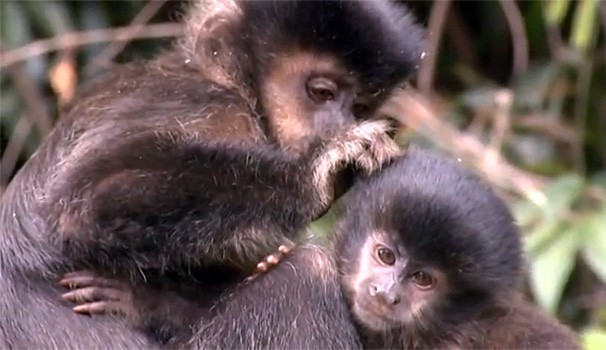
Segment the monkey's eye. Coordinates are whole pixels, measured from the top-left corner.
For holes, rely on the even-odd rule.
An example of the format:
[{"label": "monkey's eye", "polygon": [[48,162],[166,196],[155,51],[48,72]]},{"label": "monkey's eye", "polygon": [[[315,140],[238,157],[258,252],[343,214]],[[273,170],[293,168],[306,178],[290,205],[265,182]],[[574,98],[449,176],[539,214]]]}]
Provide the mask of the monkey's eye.
[{"label": "monkey's eye", "polygon": [[384,247],[380,247],[377,251],[376,253],[379,260],[384,264],[390,266],[394,264],[396,259],[395,254],[389,249]]},{"label": "monkey's eye", "polygon": [[328,79],[321,77],[317,77],[309,80],[306,86],[308,96],[316,103],[324,103],[330,101],[335,100],[338,88],[336,84],[332,81]]},{"label": "monkey's eye", "polygon": [[423,271],[416,271],[411,275],[411,279],[413,283],[414,283],[421,289],[425,290],[433,288],[436,282],[435,278],[429,274]]}]

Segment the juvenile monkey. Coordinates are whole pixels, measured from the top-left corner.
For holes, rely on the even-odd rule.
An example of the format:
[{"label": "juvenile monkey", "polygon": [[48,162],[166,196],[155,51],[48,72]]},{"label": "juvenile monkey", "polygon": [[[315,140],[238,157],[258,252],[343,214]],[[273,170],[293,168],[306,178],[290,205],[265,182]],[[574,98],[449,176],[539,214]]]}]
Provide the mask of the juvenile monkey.
[{"label": "juvenile monkey", "polygon": [[342,286],[365,348],[449,349],[580,349],[580,344],[573,332],[524,300],[518,291],[523,262],[519,231],[506,205],[485,183],[452,160],[428,152],[411,151],[380,172],[358,181],[345,199],[347,209],[334,237],[334,247]]},{"label": "juvenile monkey", "polygon": [[[249,276],[258,261],[282,244],[296,238],[299,231],[326,210],[344,189],[343,173],[372,173],[401,152],[387,134],[387,122],[368,120],[394,87],[413,73],[421,56],[422,32],[404,7],[391,1],[266,1],[198,0],[186,16],[185,33],[177,44],[150,61],[117,66],[107,75],[83,87],[52,132],[7,188],[0,205],[0,348],[150,348],[171,339],[173,330],[155,327],[164,324],[163,312],[179,304],[192,311],[177,320],[176,330],[191,329],[206,317],[217,297]],[[147,333],[128,326],[120,318],[77,316],[60,301],[62,289],[56,282],[66,274],[83,268],[114,279],[155,300],[158,319],[150,319],[151,343]],[[327,309],[320,330],[336,315]]]}]

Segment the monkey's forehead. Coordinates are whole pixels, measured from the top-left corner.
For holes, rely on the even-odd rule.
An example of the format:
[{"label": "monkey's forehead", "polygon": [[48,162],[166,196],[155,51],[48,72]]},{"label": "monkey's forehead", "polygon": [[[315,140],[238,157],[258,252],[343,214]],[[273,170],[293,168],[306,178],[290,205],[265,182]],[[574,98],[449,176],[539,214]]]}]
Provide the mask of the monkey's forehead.
[{"label": "monkey's forehead", "polygon": [[257,46],[268,51],[279,51],[284,44],[292,44],[315,51],[331,53],[342,59],[347,66],[357,72],[363,81],[369,88],[380,89],[385,85],[394,84],[404,79],[414,72],[422,56],[424,33],[422,28],[416,24],[414,18],[404,6],[388,0],[360,1],[333,1],[329,0],[307,1],[295,1],[276,0],[272,1],[246,1],[242,2],[244,31],[250,33],[249,39],[256,41]]},{"label": "monkey's forehead", "polygon": [[520,236],[507,206],[490,188],[454,160],[432,152],[411,150],[378,173],[356,184],[347,198],[348,206],[345,217],[353,223],[348,227],[380,228],[389,234],[392,240],[395,238],[404,243],[410,254],[428,252],[439,255],[450,256],[456,261],[461,257],[467,256],[473,261],[495,261],[511,259],[516,260],[521,249]]}]

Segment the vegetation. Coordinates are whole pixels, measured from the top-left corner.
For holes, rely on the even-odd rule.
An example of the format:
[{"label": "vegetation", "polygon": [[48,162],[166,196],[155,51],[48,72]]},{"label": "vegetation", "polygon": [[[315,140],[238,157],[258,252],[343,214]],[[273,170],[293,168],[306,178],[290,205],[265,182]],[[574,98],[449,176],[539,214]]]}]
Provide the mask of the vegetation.
[{"label": "vegetation", "polygon": [[[414,92],[398,106],[409,127],[401,136],[402,141],[443,150],[479,171],[506,196],[524,232],[529,262],[528,291],[536,302],[582,333],[587,349],[606,349],[606,3],[597,0],[507,1],[441,1],[407,1],[430,31],[427,56],[419,70]],[[59,107],[70,100],[80,81],[103,70],[112,61],[126,61],[149,56],[179,31],[179,24],[171,23],[182,3],[175,1],[13,1],[0,1],[0,139],[2,148],[0,162],[0,192],[52,127]]]}]

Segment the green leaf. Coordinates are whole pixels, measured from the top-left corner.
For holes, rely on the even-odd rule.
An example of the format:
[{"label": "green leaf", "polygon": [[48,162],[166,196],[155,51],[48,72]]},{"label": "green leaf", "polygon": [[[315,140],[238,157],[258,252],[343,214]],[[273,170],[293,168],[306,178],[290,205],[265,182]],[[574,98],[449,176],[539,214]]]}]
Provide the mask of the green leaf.
[{"label": "green leaf", "polygon": [[552,0],[544,3],[546,8],[546,20],[550,25],[554,25],[559,26],[562,22],[568,10],[570,4],[570,0]]},{"label": "green leaf", "polygon": [[42,27],[46,35],[51,36],[73,31],[75,27],[74,28],[72,17],[67,7],[68,2],[58,1],[23,1],[22,3],[34,20],[37,25]]},{"label": "green leaf", "polygon": [[592,45],[593,39],[597,34],[596,26],[598,10],[598,0],[582,0],[579,4],[575,12],[571,37],[571,44],[582,52],[587,52]]},{"label": "green leaf", "polygon": [[3,44],[6,48],[18,46],[33,40],[28,20],[24,13],[21,2],[2,2],[2,9],[0,25]]},{"label": "green leaf", "polygon": [[606,349],[606,331],[598,329],[593,328],[586,331],[582,334],[582,339],[585,350],[602,350]]},{"label": "green leaf", "polygon": [[523,237],[525,249],[526,249],[527,253],[533,256],[539,256],[543,250],[547,249],[555,237],[560,233],[563,223],[558,220],[542,220],[537,226],[537,227],[528,234]]},{"label": "green leaf", "polygon": [[460,103],[464,106],[471,107],[475,109],[486,108],[491,108],[494,104],[494,97],[497,92],[497,88],[492,86],[482,86],[466,91],[460,95]]},{"label": "green leaf", "polygon": [[519,201],[512,205],[511,209],[514,216],[518,225],[523,227],[527,226],[531,224],[540,216],[541,212],[540,208],[532,202],[527,200],[522,200],[524,201]]},{"label": "green leaf", "polygon": [[577,174],[570,174],[559,177],[546,188],[545,193],[547,200],[545,206],[543,207],[546,220],[556,220],[564,209],[568,209],[574,200],[580,195],[583,190],[584,184],[584,179]]},{"label": "green leaf", "polygon": [[595,213],[579,223],[579,229],[584,234],[585,238],[582,250],[582,254],[585,261],[596,275],[604,282],[606,282],[606,208],[601,212]]},{"label": "green leaf", "polygon": [[575,257],[578,251],[579,243],[582,241],[574,230],[565,230],[559,232],[549,244],[542,250],[540,254],[534,257],[531,266],[531,287],[538,303],[544,308],[550,312],[555,313],[561,297],[564,288],[575,263]]},{"label": "green leaf", "polygon": [[539,110],[544,107],[544,102],[552,89],[561,72],[561,67],[556,63],[548,63],[541,65],[533,65],[523,74],[516,77],[513,84],[513,88],[515,95],[515,102],[516,106],[525,107],[535,110]]},{"label": "green leaf", "polygon": [[605,190],[606,188],[606,171],[602,171],[597,173],[592,176],[591,177],[589,181],[592,185],[603,187]]}]

